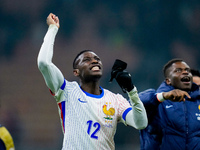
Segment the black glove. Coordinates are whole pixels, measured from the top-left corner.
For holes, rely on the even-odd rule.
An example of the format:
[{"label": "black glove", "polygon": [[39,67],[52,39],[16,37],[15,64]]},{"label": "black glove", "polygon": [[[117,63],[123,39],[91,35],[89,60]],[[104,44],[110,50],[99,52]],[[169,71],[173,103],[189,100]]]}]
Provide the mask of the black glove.
[{"label": "black glove", "polygon": [[117,82],[122,89],[123,92],[127,92],[126,91],[130,92],[134,87],[134,85],[133,85],[130,73],[128,73],[128,72],[124,70],[125,71],[118,72],[115,78]]},{"label": "black glove", "polygon": [[127,65],[128,64],[118,59],[116,59],[112,68],[111,75],[110,83],[111,81],[112,83],[112,80],[116,77],[117,73],[122,71],[126,69]]},{"label": "black glove", "polygon": [[121,88],[122,88],[123,92],[129,91],[127,92],[130,92],[134,87],[134,86],[131,79],[131,75],[126,71],[125,70],[127,66],[127,63],[124,62],[118,59],[116,59],[114,64],[112,68],[111,75],[110,83],[111,81],[112,83],[113,78],[115,78]]}]

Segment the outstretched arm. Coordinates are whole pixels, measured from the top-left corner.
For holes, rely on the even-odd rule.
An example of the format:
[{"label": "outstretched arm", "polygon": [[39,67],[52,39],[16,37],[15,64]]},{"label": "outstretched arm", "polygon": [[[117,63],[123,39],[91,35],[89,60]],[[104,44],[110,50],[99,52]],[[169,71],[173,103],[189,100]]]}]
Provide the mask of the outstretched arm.
[{"label": "outstretched arm", "polygon": [[39,53],[37,60],[38,67],[43,76],[45,80],[46,84],[50,90],[54,93],[56,93],[59,89],[63,83],[64,79],[64,77],[60,70],[52,63],[53,52],[53,48],[56,35],[60,26],[59,23],[59,18],[53,14],[51,12],[47,18],[47,23],[49,26],[48,30],[44,38],[44,40]]}]

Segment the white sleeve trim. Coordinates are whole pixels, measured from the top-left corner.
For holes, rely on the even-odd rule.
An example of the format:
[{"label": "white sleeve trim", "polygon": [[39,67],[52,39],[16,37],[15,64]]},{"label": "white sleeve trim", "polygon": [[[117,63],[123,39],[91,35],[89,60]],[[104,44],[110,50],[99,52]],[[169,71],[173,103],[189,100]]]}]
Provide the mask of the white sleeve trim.
[{"label": "white sleeve trim", "polygon": [[163,93],[157,93],[157,95],[156,95],[159,102],[163,102],[165,100],[163,96]]}]

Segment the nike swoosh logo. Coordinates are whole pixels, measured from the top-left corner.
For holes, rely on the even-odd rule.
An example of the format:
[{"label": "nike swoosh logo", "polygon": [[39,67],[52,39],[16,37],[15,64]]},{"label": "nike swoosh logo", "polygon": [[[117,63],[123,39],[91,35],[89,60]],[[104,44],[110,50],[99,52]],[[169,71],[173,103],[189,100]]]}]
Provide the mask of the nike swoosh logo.
[{"label": "nike swoosh logo", "polygon": [[166,107],[167,109],[173,107],[173,105],[166,105]]},{"label": "nike swoosh logo", "polygon": [[87,101],[82,101],[79,97],[78,100],[82,103],[87,103]]}]

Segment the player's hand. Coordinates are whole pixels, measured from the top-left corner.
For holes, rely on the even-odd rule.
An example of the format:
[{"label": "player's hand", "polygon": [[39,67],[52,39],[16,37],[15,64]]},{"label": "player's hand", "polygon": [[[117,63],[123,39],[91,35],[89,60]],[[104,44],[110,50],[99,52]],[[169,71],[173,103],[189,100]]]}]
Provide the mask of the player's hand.
[{"label": "player's hand", "polygon": [[120,87],[122,88],[123,92],[127,92],[126,91],[130,92],[134,87],[133,83],[132,82],[131,76],[128,72],[124,70],[125,71],[122,71],[118,72],[115,78]]},{"label": "player's hand", "polygon": [[180,90],[178,89],[174,89],[174,90],[167,92],[163,92],[163,98],[167,100],[167,99],[175,102],[185,101],[185,97],[189,97],[187,98],[191,99],[190,95],[185,91]]},{"label": "player's hand", "polygon": [[47,20],[46,20],[48,25],[54,24],[59,28],[60,27],[58,15],[57,17],[56,15],[52,13],[51,12],[47,18]]}]

